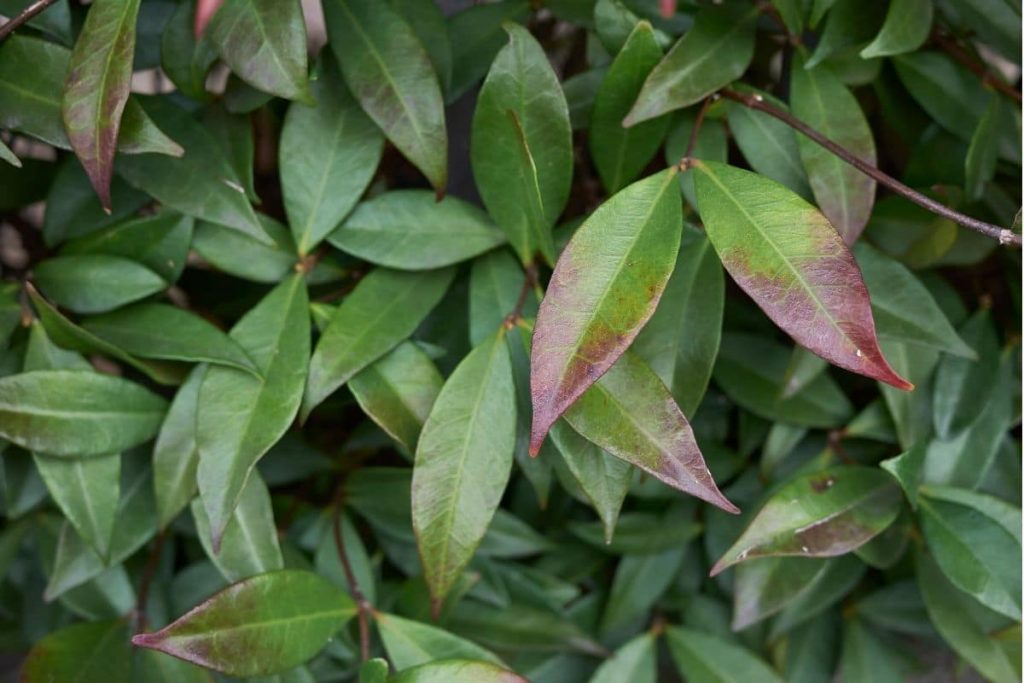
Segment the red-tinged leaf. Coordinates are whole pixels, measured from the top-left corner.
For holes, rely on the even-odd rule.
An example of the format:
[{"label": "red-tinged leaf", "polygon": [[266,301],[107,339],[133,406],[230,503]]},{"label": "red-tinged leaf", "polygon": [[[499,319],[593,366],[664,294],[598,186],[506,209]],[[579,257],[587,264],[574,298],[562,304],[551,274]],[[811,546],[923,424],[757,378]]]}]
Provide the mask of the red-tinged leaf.
[{"label": "red-tinged leaf", "polygon": [[224,2],[224,0],[196,0],[196,6],[194,24],[194,35],[197,40],[202,36],[208,23],[213,16]]},{"label": "red-tinged leaf", "polygon": [[721,494],[711,476],[689,424],[668,390],[646,363],[633,353],[626,353],[565,413],[566,421],[580,434],[613,455],[637,466],[668,485],[695,496],[731,513],[739,513],[738,509]]},{"label": "red-tinged leaf", "polygon": [[110,194],[114,158],[122,116],[130,91],[135,40],[135,25],[141,0],[95,0],[91,6],[72,54],[61,105],[62,116],[70,144],[84,167],[104,209],[109,213],[111,209]]},{"label": "red-tinged leaf", "polygon": [[768,499],[738,539],[712,568],[711,577],[739,562],[756,558],[785,556],[828,557],[842,555],[856,549],[885,530],[898,516],[902,501],[901,492],[895,481],[881,469],[859,466],[839,466],[800,476],[781,487]]},{"label": "red-tinged leaf", "polygon": [[559,259],[540,307],[532,345],[531,390],[534,413],[529,451],[536,456],[549,429],[559,416],[614,364],[651,317],[671,274],[682,234],[681,200],[676,187],[676,170],[672,168],[628,186],[596,210],[576,232]]},{"label": "red-tinged leaf", "polygon": [[817,209],[784,186],[756,174],[720,163],[695,161],[693,165],[699,209],[707,234],[727,271],[775,323],[801,345],[838,366],[909,391],[914,387],[890,367],[879,347],[868,292],[852,253],[837,231]]},{"label": "red-tinged leaf", "polygon": [[293,668],[313,657],[356,611],[351,599],[340,589],[312,572],[300,570],[283,570],[258,575],[234,584],[215,594],[160,631],[135,635],[131,640],[134,645],[161,651],[184,660],[236,677],[266,676]]}]

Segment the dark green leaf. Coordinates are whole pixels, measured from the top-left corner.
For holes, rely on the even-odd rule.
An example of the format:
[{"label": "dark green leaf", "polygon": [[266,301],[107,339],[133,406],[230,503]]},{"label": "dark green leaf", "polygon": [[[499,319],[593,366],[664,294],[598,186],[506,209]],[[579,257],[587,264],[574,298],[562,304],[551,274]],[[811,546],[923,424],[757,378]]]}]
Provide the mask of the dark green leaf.
[{"label": "dark green leaf", "polygon": [[293,668],[314,656],[355,612],[354,604],[344,593],[325,580],[307,571],[283,570],[259,575],[239,582],[214,595],[160,631],[135,635],[132,639],[133,645],[154,649],[232,676],[247,677],[277,673]]},{"label": "dark green leaf", "polygon": [[232,367],[259,373],[252,361],[239,344],[204,319],[183,309],[164,304],[143,303],[84,320],[82,329],[110,344],[138,357],[193,362],[205,362]]},{"label": "dark green leaf", "polygon": [[475,4],[448,18],[448,30],[452,52],[452,75],[450,88],[447,92],[447,102],[453,102],[457,99],[485,75],[496,55],[507,42],[507,35],[503,29],[504,22],[525,22],[529,15],[530,6],[526,0],[506,0],[496,3]]},{"label": "dark green leaf", "polygon": [[311,90],[317,101],[315,108],[298,102],[291,105],[285,118],[279,150],[282,189],[285,207],[299,255],[307,254],[338,225],[354,206],[372,179],[380,160],[384,140],[377,128],[361,109],[342,81],[333,60],[324,62],[320,77],[311,84]]},{"label": "dark green leaf", "polygon": [[986,184],[992,180],[996,172],[996,167],[999,155],[999,129],[1002,112],[1002,95],[994,93],[990,96],[988,106],[972,136],[965,161],[965,171],[966,189],[969,200],[978,200],[984,196]]},{"label": "dark green leaf", "polygon": [[617,650],[611,658],[605,661],[590,680],[590,683],[621,683],[627,680],[631,683],[656,683],[656,666],[657,644],[655,635],[651,633],[644,633],[630,641]]},{"label": "dark green leaf", "polygon": [[427,52],[408,23],[390,4],[363,0],[331,0],[323,5],[331,47],[340,65],[345,81],[364,110],[394,144],[426,177],[439,195],[443,195],[447,182],[447,139],[441,90]]},{"label": "dark green leaf", "polygon": [[872,468],[856,466],[840,466],[798,477],[777,490],[763,505],[740,537],[715,565],[712,570],[712,576],[741,561],[758,557],[782,556],[828,557],[845,554],[865,543],[888,527],[896,519],[900,504],[899,489],[886,473]]},{"label": "dark green leaf", "polygon": [[654,605],[667,589],[678,573],[682,563],[686,546],[672,548],[657,554],[625,556],[619,561],[602,617],[601,628],[605,634],[628,625],[634,620],[642,616]]},{"label": "dark green leaf", "polygon": [[287,228],[270,217],[259,213],[258,219],[264,233],[271,240],[269,244],[265,241],[213,223],[197,223],[192,246],[199,255],[217,268],[236,277],[275,285],[292,272],[298,259],[297,251]]},{"label": "dark green leaf", "polygon": [[34,269],[34,280],[39,289],[49,298],[61,306],[80,313],[101,313],[146,297],[167,288],[167,284],[161,277],[148,268],[136,262],[114,256],[95,254],[81,254],[52,258],[39,263]]},{"label": "dark green leaf", "polygon": [[122,620],[81,623],[55,631],[35,644],[28,654],[22,666],[20,680],[24,683],[48,683],[59,681],[70,683],[85,683],[91,681],[107,681],[111,683],[129,680],[131,673],[131,652],[129,644],[127,623]]},{"label": "dark green leaf", "polygon": [[352,213],[328,238],[333,246],[358,258],[380,265],[403,270],[428,270],[450,265],[476,256],[503,243],[506,239],[482,210],[457,198],[449,197],[438,202],[430,191],[416,190],[400,190],[385,193],[360,204]]},{"label": "dark green leaf", "polygon": [[916,509],[917,503],[917,490],[921,483],[925,454],[928,450],[924,444],[918,444],[909,450],[893,458],[881,462],[880,466],[894,476],[902,487],[911,507]]},{"label": "dark green leaf", "polygon": [[559,82],[542,48],[525,28],[508,22],[505,26],[510,41],[496,56],[479,94],[472,124],[471,155],[473,175],[485,206],[506,234],[521,260],[529,264],[538,250],[545,261],[554,262],[555,255],[550,231],[568,200],[573,168],[571,134],[567,104]]},{"label": "dark green leaf", "polygon": [[632,555],[657,554],[685,545],[700,533],[701,528],[699,524],[690,522],[682,523],[671,514],[676,511],[670,508],[663,517],[646,513],[624,513],[619,519],[614,538],[607,540],[601,523],[574,524],[569,528],[573,534],[594,547],[613,554]]},{"label": "dark green leaf", "polygon": [[303,419],[328,396],[359,372],[407,338],[439,302],[451,283],[454,273],[451,269],[416,272],[406,272],[377,268],[364,278],[337,309],[320,338],[310,362],[309,376],[302,405]]},{"label": "dark green leaf", "polygon": [[396,670],[400,671],[436,660],[453,659],[469,659],[492,663],[499,666],[503,664],[500,659],[487,650],[471,642],[435,626],[384,613],[375,613],[374,619],[390,661],[394,664]]},{"label": "dark green leaf", "polygon": [[704,8],[697,14],[693,26],[673,47],[647,78],[633,108],[622,123],[628,127],[671,111],[694,104],[742,75],[753,58],[755,30],[757,13],[742,4]]},{"label": "dark green leaf", "polygon": [[308,367],[310,331],[306,285],[300,275],[293,275],[272,291],[237,323],[230,334],[255,364],[262,377],[234,368],[218,366],[208,368],[201,385],[197,408],[196,436],[199,453],[197,476],[201,497],[209,519],[213,549],[219,549],[220,539],[256,462],[278,441],[294,420],[299,408]]},{"label": "dark green leaf", "polygon": [[127,220],[67,242],[62,249],[62,255],[98,254],[121,257],[139,263],[158,275],[168,284],[176,281],[184,269],[193,230],[192,218],[168,211],[164,211],[154,215]]},{"label": "dark green leaf", "polygon": [[403,671],[390,679],[390,683],[527,683],[525,679],[511,671],[493,663],[460,659],[446,659],[423,664]]},{"label": "dark green leaf", "polygon": [[906,680],[900,668],[894,652],[889,648],[859,619],[853,619],[846,622],[844,626],[841,663],[841,671],[843,683],[899,683]]},{"label": "dark green leaf", "polygon": [[733,631],[740,631],[774,614],[799,597],[827,567],[827,560],[798,557],[767,557],[740,564],[737,568],[735,577],[732,627]]},{"label": "dark green leaf", "polygon": [[511,365],[503,331],[499,332],[480,345],[463,360],[441,390],[425,425],[417,447],[412,486],[412,518],[435,613],[481,541],[508,481],[515,444],[515,397]]},{"label": "dark green leaf", "polygon": [[196,471],[198,464],[198,448],[196,440],[196,413],[200,388],[206,369],[204,364],[193,369],[174,397],[158,433],[153,452],[153,471],[155,500],[160,528],[165,528],[197,494]]},{"label": "dark green leaf", "polygon": [[119,495],[121,456],[118,452],[89,458],[65,458],[40,455],[34,455],[34,462],[54,501],[84,541],[90,545],[102,559],[110,554],[110,545],[114,530]]},{"label": "dark green leaf", "polygon": [[894,0],[889,6],[882,29],[872,42],[860,52],[861,57],[866,58],[889,56],[911,52],[918,49],[927,39],[932,22],[933,0]]},{"label": "dark green leaf", "polygon": [[669,648],[678,671],[690,681],[718,681],[722,683],[745,683],[751,681],[757,681],[765,683],[781,683],[781,680],[775,672],[746,649],[713,636],[708,635],[686,628],[671,626],[666,631]]}]

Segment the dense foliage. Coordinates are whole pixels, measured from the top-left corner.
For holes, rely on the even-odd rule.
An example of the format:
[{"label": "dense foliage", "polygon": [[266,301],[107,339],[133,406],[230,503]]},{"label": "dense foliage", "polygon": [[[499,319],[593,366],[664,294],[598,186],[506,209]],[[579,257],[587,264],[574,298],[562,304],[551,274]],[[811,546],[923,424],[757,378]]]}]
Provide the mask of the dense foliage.
[{"label": "dense foliage", "polygon": [[1020,0],[508,0],[476,3],[421,0],[0,0],[0,117],[0,490],[0,641],[27,683],[149,683],[158,681],[647,683],[663,681],[888,683],[928,670],[975,671],[997,683],[1021,680],[1020,250]]}]

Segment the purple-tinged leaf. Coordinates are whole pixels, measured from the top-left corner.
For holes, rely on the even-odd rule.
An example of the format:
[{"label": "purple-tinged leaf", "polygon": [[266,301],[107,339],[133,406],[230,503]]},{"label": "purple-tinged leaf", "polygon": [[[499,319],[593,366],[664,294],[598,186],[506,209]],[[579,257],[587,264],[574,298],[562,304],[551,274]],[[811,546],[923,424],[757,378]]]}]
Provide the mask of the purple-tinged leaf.
[{"label": "purple-tinged leaf", "polygon": [[70,66],[61,103],[62,117],[71,145],[86,171],[106,211],[111,211],[110,188],[113,172],[113,163],[122,117],[130,92],[133,56],[135,47],[135,24],[141,0],[95,0],[90,7],[81,33],[71,55]]},{"label": "purple-tinged leaf", "polygon": [[628,186],[596,210],[577,231],[560,256],[538,314],[532,346],[531,390],[534,413],[531,432],[530,453],[536,455],[552,423],[615,363],[653,314],[674,267],[682,232],[681,200],[676,189],[676,170],[672,168]]},{"label": "purple-tinged leaf", "polygon": [[160,651],[190,662],[236,677],[266,676],[293,668],[313,657],[356,611],[351,599],[340,589],[312,572],[300,570],[283,570],[258,575],[234,584],[215,594],[160,631],[135,635],[131,640],[134,645]]},{"label": "purple-tinged leaf", "polygon": [[712,577],[738,562],[759,557],[795,556],[814,557],[830,557],[845,554],[859,547],[883,531],[896,519],[902,502],[899,488],[888,474],[879,469],[859,466],[839,466],[800,476],[781,487],[769,498],[734,544],[711,569]]},{"label": "purple-tinged leaf", "polygon": [[695,161],[693,167],[700,213],[709,237],[727,271],[775,323],[801,345],[838,366],[909,391],[914,387],[891,368],[879,347],[868,292],[859,269],[848,246],[825,217],[811,205],[784,186],[756,174],[720,163]]}]

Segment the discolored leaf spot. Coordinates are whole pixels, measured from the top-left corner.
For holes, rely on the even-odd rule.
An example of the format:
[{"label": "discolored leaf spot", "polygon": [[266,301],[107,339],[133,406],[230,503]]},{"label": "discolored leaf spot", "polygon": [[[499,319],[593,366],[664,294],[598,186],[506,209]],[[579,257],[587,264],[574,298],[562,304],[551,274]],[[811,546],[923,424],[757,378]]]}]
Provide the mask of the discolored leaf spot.
[{"label": "discolored leaf spot", "polygon": [[868,294],[853,254],[830,223],[816,209],[784,186],[755,174],[723,164],[697,161],[693,166],[698,203],[707,234],[731,277],[749,294],[773,322],[793,337],[798,343],[836,365],[906,390],[914,387],[891,368],[878,345]]},{"label": "discolored leaf spot", "polygon": [[768,499],[739,538],[714,566],[711,571],[712,577],[738,562],[759,557],[786,556],[827,557],[841,555],[855,549],[883,531],[894,521],[899,511],[901,500],[899,488],[887,474],[877,469],[858,466],[839,466],[798,477],[780,488]]},{"label": "discolored leaf spot", "polygon": [[681,202],[675,184],[676,170],[670,169],[629,186],[600,207],[580,227],[560,256],[540,307],[532,343],[531,392],[534,412],[529,453],[536,455],[550,427],[560,415],[615,363],[653,314],[674,266],[682,231]]},{"label": "discolored leaf spot", "polygon": [[122,118],[130,91],[133,55],[135,47],[135,26],[141,0],[96,0],[90,7],[83,27],[72,53],[61,104],[62,117],[71,145],[86,171],[106,211],[110,213],[110,186],[113,174],[113,163]]},{"label": "discolored leaf spot", "polygon": [[134,645],[160,651],[231,676],[244,677],[264,676],[286,671],[306,661],[316,654],[339,628],[355,614],[354,604],[345,593],[324,579],[311,572],[300,570],[281,570],[258,575],[234,584],[210,597],[160,631],[135,635],[131,640]]}]

